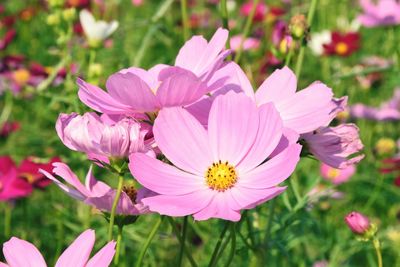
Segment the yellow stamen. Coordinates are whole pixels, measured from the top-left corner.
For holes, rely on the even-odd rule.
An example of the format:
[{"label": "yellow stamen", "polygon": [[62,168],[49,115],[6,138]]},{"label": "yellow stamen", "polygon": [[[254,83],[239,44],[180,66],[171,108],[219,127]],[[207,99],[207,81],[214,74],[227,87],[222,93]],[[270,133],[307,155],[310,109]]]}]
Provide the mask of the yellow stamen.
[{"label": "yellow stamen", "polygon": [[234,167],[227,162],[223,162],[219,161],[218,163],[213,163],[207,170],[205,176],[207,185],[212,189],[218,191],[222,192],[232,187],[237,181],[237,174]]},{"label": "yellow stamen", "polygon": [[334,168],[330,168],[327,173],[327,178],[331,180],[332,180],[339,176],[340,172],[339,170]]},{"label": "yellow stamen", "polygon": [[122,190],[127,194],[130,199],[131,199],[132,203],[136,204],[137,192],[137,191],[133,185],[127,186],[128,185],[124,185]]},{"label": "yellow stamen", "polygon": [[335,47],[335,52],[336,50],[337,54],[342,55],[346,54],[348,52],[348,48],[349,49],[347,44],[343,42],[338,42],[340,43],[337,43]]},{"label": "yellow stamen", "polygon": [[15,81],[18,85],[23,86],[29,81],[30,77],[30,72],[28,70],[24,69],[19,69],[13,72],[13,77]]}]

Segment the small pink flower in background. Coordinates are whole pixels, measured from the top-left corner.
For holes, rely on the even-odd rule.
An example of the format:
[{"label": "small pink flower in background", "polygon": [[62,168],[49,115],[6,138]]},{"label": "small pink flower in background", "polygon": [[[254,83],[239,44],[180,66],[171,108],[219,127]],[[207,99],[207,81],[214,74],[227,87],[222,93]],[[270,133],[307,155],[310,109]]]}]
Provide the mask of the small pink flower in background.
[{"label": "small pink flower in background", "polygon": [[239,50],[241,43],[242,45],[242,49],[245,50],[255,50],[259,48],[260,44],[260,40],[256,38],[250,37],[249,37],[244,40],[242,39],[244,38],[240,35],[236,35],[236,36],[231,37],[230,42],[230,48],[235,51]]},{"label": "small pink flower in background", "polygon": [[148,131],[147,129],[143,129],[140,123],[133,119],[128,117],[115,119],[104,114],[100,116],[93,112],[89,112],[81,116],[75,113],[67,114],[60,114],[56,124],[57,133],[63,143],[72,150],[83,152],[87,154],[89,158],[96,159],[104,162],[108,162],[108,158],[112,157],[119,158],[123,158],[134,152],[150,152],[150,148],[145,141],[145,137]]},{"label": "small pink flower in background", "polygon": [[353,211],[345,217],[345,221],[352,232],[356,233],[357,234],[364,234],[370,229],[371,225],[371,224],[368,218],[364,215],[358,212]]},{"label": "small pink flower in background", "polygon": [[[48,172],[44,170],[40,170],[41,173],[51,180],[70,196],[76,199],[94,207],[100,210],[110,212],[116,194],[116,190],[95,178],[92,173],[92,166],[89,170],[86,177],[85,185],[83,185],[77,177],[65,163],[53,163],[53,173],[59,176],[69,184],[67,186]],[[154,193],[144,188],[137,190],[132,186],[124,186],[123,191],[121,194],[117,207],[116,214],[133,215],[137,215],[144,214],[149,212],[148,208],[142,203],[142,199],[145,197],[154,195]]]},{"label": "small pink flower in background", "polygon": [[[361,64],[355,66],[355,68],[357,68],[360,70],[370,68],[382,68],[382,70],[389,68],[393,65],[393,61],[391,60],[387,60],[387,59],[376,56],[370,56],[363,59],[362,58]],[[380,71],[376,71],[376,72],[369,73],[364,75],[361,74],[356,76],[357,81],[358,81],[363,89],[368,89],[377,87],[381,81],[382,81],[383,77],[382,73]]]},{"label": "small pink flower in background", "polygon": [[350,107],[350,113],[352,117],[357,118],[362,118],[380,121],[395,121],[400,120],[400,89],[395,89],[393,96],[389,101],[382,103],[380,107],[372,107],[362,104],[355,104]]},{"label": "small pink flower in background", "polygon": [[290,136],[286,143],[279,146],[284,130],[281,118],[272,103],[262,105],[258,108],[253,101],[242,93],[238,94],[231,92],[215,98],[209,114],[207,131],[189,112],[182,108],[170,108],[160,111],[153,128],[155,141],[163,153],[176,167],[167,164],[141,153],[135,153],[130,156],[129,168],[134,176],[143,186],[161,195],[144,198],[143,202],[152,211],[171,216],[180,216],[193,215],[195,220],[206,220],[210,218],[218,218],[234,221],[240,220],[240,209],[250,209],[282,193],[286,187],[277,186],[290,176],[298,162],[301,146],[296,143],[298,135]]},{"label": "small pink flower in background", "polygon": [[370,0],[360,0],[360,4],[363,9],[364,13],[358,16],[358,20],[366,27],[373,27],[382,26],[395,25],[400,24],[400,3],[395,0],[379,0],[374,2]]},{"label": "small pink flower in background", "polygon": [[[263,21],[268,11],[268,9],[267,5],[263,2],[259,2],[256,7],[256,8],[253,19],[254,22],[259,22]],[[250,0],[243,4],[240,9],[240,14],[245,17],[247,17],[249,16],[253,6],[253,1]]]},{"label": "small pink flower in background", "polygon": [[[116,243],[113,241],[108,242],[104,247],[91,258],[90,257],[95,241],[95,231],[90,229],[85,231],[75,239],[75,240],[60,256],[55,265],[57,267],[75,267],[79,266],[92,267],[108,267],[111,263],[115,253],[115,247]],[[47,267],[46,263],[42,255],[34,245],[24,240],[14,237],[11,238],[11,239],[3,244],[3,252],[6,262],[5,264],[0,262],[0,266],[7,267],[25,267],[29,266],[40,267]]]},{"label": "small pink flower in background", "polygon": [[17,167],[14,162],[10,157],[6,156],[1,156],[0,159],[0,201],[8,201],[29,196],[33,190],[33,186],[26,180],[19,177]]},{"label": "small pink flower in background", "polygon": [[5,50],[11,42],[12,42],[16,35],[16,31],[14,29],[10,29],[1,37],[0,42],[0,50]]},{"label": "small pink flower in background", "polygon": [[328,261],[324,260],[320,260],[322,261],[318,261],[314,263],[312,267],[328,267],[329,264]]},{"label": "small pink flower in background", "polygon": [[346,167],[343,169],[337,169],[330,166],[326,164],[322,163],[320,169],[321,176],[326,180],[333,183],[337,185],[345,182],[349,180],[354,174],[356,170],[356,169],[355,165],[350,165]]},{"label": "small pink flower in background", "polygon": [[332,32],[331,35],[331,42],[324,44],[323,43],[324,50],[324,54],[329,55],[336,55],[340,56],[345,57],[349,56],[358,50],[359,50],[360,46],[360,34],[357,32],[350,32],[344,33],[336,32]]},{"label": "small pink flower in background", "polygon": [[12,133],[19,130],[20,126],[19,122],[15,121],[11,122],[10,121],[6,121],[2,126],[0,129],[0,137],[6,137]]},{"label": "small pink flower in background", "polygon": [[[84,8],[90,8],[90,0],[66,0],[66,5],[67,7]],[[94,2],[96,2],[95,0]]]},{"label": "small pink flower in background", "polygon": [[145,0],[131,0],[132,4],[132,5],[136,6],[140,6],[143,5],[144,1]]},{"label": "small pink flower in background", "polygon": [[323,127],[313,132],[304,134],[300,137],[306,142],[306,146],[311,153],[319,160],[328,165],[335,168],[344,169],[351,165],[358,163],[362,159],[364,158],[364,155],[356,155],[363,149],[363,145],[359,137],[359,128],[354,124],[342,124],[335,127]]}]

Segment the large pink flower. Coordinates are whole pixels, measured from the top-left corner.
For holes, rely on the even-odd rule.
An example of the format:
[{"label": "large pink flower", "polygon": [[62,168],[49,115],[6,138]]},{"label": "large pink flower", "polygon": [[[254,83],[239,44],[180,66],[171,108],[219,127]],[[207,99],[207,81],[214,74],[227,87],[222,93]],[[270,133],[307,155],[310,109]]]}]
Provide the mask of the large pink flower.
[{"label": "large pink flower", "polygon": [[223,61],[230,51],[224,51],[226,42],[228,35],[228,31],[223,29],[218,29],[209,43],[201,36],[194,36],[181,48],[175,62],[175,67],[164,65],[157,65],[147,71],[139,68],[133,67],[122,70],[110,76],[106,84],[107,92],[78,78],[79,90],[79,96],[82,102],[93,109],[100,112],[108,114],[129,114],[137,116],[142,113],[155,112],[166,107],[183,106],[188,105],[198,100],[209,91],[220,85],[220,83],[207,85],[214,72],[221,67]]},{"label": "large pink flower", "polygon": [[[115,253],[115,246],[116,244],[113,240],[108,243],[90,259],[89,258],[95,242],[95,235],[94,230],[88,229],[76,238],[74,242],[65,250],[56,262],[55,267],[107,267],[110,265]],[[29,266],[40,267],[47,267],[46,263],[42,255],[34,245],[24,240],[14,237],[11,238],[11,239],[3,244],[3,253],[7,263],[0,262],[0,267],[25,267]]]},{"label": "large pink flower", "polygon": [[274,71],[261,85],[255,93],[251,84],[244,73],[238,65],[232,62],[220,69],[214,76],[213,79],[226,79],[225,83],[224,90],[230,89],[236,91],[242,91],[251,98],[260,106],[266,103],[273,102],[283,120],[284,126],[294,130],[300,134],[312,131],[321,126],[326,126],[333,119],[333,115],[342,104],[344,100],[334,101],[332,90],[324,84],[319,82],[315,82],[303,90],[296,92],[297,84],[297,80],[295,74],[287,67]]},{"label": "large pink flower", "polygon": [[[72,197],[96,208],[103,211],[111,211],[112,205],[117,191],[104,183],[96,180],[92,173],[92,168],[89,169],[86,178],[85,185],[83,185],[77,177],[65,163],[54,163],[53,173],[59,176],[69,184],[69,187],[61,182],[52,175],[44,170],[40,170],[40,172],[50,179],[65,192]],[[148,209],[140,200],[144,197],[154,195],[154,194],[145,188],[143,188],[137,191],[132,187],[126,186],[121,194],[119,202],[117,206],[117,214],[132,215],[137,215],[149,212]]]},{"label": "large pink flower", "polygon": [[251,99],[242,93],[238,94],[231,92],[216,98],[212,105],[209,116],[207,130],[187,111],[182,108],[171,108],[160,111],[153,128],[155,140],[162,152],[176,167],[167,164],[141,153],[135,153],[130,156],[130,169],[135,178],[144,186],[161,195],[145,198],[141,201],[153,211],[171,216],[183,216],[192,214],[196,220],[205,220],[211,218],[219,218],[235,221],[240,220],[240,210],[252,208],[276,196],[284,191],[285,187],[277,186],[292,173],[299,159],[301,146],[295,143],[298,137],[294,136],[284,145],[278,146],[283,134],[283,127],[281,118],[272,103],[262,105],[258,108]]},{"label": "large pink flower", "polygon": [[375,5],[371,0],[360,0],[360,4],[364,11],[364,13],[358,16],[358,20],[366,27],[374,27],[384,25],[382,26],[391,25],[395,25],[400,24],[400,3],[395,0],[378,0]]}]

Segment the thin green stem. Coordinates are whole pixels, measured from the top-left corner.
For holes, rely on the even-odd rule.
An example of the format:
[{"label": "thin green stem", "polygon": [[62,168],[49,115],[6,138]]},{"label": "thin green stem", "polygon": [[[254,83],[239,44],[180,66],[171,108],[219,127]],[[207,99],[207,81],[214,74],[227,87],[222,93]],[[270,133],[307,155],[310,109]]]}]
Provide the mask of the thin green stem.
[{"label": "thin green stem", "polygon": [[187,233],[188,217],[189,216],[185,216],[183,220],[182,238],[182,240],[179,253],[178,260],[178,266],[182,266],[182,262],[184,250],[186,237]]},{"label": "thin green stem", "polygon": [[182,0],[180,1],[181,5],[181,15],[182,19],[183,33],[183,41],[185,42],[189,37],[189,24],[187,10],[187,0]]},{"label": "thin green stem", "polygon": [[[229,31],[229,19],[227,5],[227,1],[225,0],[221,0],[220,3],[220,11],[222,19],[223,27]],[[228,35],[227,47],[229,50],[230,44],[230,39]]]},{"label": "thin green stem", "polygon": [[5,207],[4,224],[4,234],[5,238],[8,238],[10,236],[11,232],[11,219],[12,209],[10,205],[7,204],[9,203],[5,203]]},{"label": "thin green stem", "polygon": [[38,92],[42,92],[44,91],[52,84],[60,70],[66,66],[70,59],[70,56],[68,55],[67,55],[61,59],[61,60],[55,67],[52,71],[50,75],[37,86],[36,91]]},{"label": "thin green stem", "polygon": [[245,25],[244,30],[242,34],[242,39],[238,50],[235,57],[235,61],[237,64],[240,60],[243,49],[243,44],[249,33],[251,28],[256,8],[259,2],[259,0],[254,0],[253,3],[253,5],[249,15],[247,18]]},{"label": "thin green stem", "polygon": [[[296,64],[295,73],[297,77],[297,80],[299,80],[303,63],[305,51],[305,44],[303,44],[304,38],[304,36],[302,40],[302,45],[299,52],[298,58]],[[318,0],[312,0],[307,16],[307,22],[309,27],[311,27],[314,15]]]},{"label": "thin green stem", "polygon": [[142,250],[141,250],[137,261],[135,266],[137,267],[141,267],[142,266],[142,262],[144,258],[144,256],[156,233],[162,222],[164,218],[163,216],[160,216],[157,221],[154,225],[147,239],[142,247]]},{"label": "thin green stem", "polygon": [[118,266],[120,254],[120,252],[122,240],[123,225],[118,225],[118,229],[117,242],[115,256],[115,260],[114,258],[115,265],[117,265]]},{"label": "thin green stem", "polygon": [[209,263],[208,266],[211,267],[215,266],[216,263],[218,258],[220,248],[224,237],[229,227],[229,222],[225,222],[225,225],[220,235],[216,245],[215,247]]},{"label": "thin green stem", "polygon": [[175,221],[171,217],[167,217],[168,220],[172,227],[172,229],[180,244],[183,248],[184,252],[188,259],[192,267],[197,267],[197,265],[192,256],[192,254],[190,250],[185,246],[181,236],[178,228],[176,225]]},{"label": "thin green stem", "polygon": [[118,175],[118,185],[115,197],[113,202],[111,211],[110,216],[108,232],[108,239],[110,242],[113,238],[113,229],[115,218],[116,211],[117,209],[117,205],[119,201],[122,190],[123,182],[123,177],[122,175]]},{"label": "thin green stem", "polygon": [[383,267],[382,257],[381,250],[380,242],[378,238],[374,237],[372,241],[376,252],[378,263],[378,267]]},{"label": "thin green stem", "polygon": [[231,264],[234,258],[236,249],[236,230],[235,223],[231,223],[231,228],[230,226],[231,234],[231,250],[228,259],[227,263],[224,265],[227,267]]},{"label": "thin green stem", "polygon": [[11,114],[13,105],[13,96],[11,92],[12,91],[6,91],[4,95],[5,99],[4,101],[4,105],[0,116],[0,129],[2,129],[4,124],[6,123],[8,119]]}]

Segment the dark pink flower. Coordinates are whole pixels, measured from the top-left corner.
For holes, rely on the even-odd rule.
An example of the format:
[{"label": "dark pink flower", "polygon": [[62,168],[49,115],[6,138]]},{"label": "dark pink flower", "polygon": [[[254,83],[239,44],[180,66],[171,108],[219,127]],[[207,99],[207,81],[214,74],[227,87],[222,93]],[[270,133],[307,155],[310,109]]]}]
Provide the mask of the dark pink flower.
[{"label": "dark pink flower", "polygon": [[[268,8],[266,4],[262,2],[261,2],[257,4],[253,19],[253,21],[258,22],[259,22],[263,21],[268,11]],[[248,1],[241,6],[240,10],[240,14],[245,17],[247,17],[249,16],[253,6],[253,1]]]},{"label": "dark pink flower", "polygon": [[353,211],[345,217],[345,221],[349,227],[351,231],[357,234],[362,234],[360,235],[367,233],[371,226],[369,219],[364,215],[358,212]]}]

